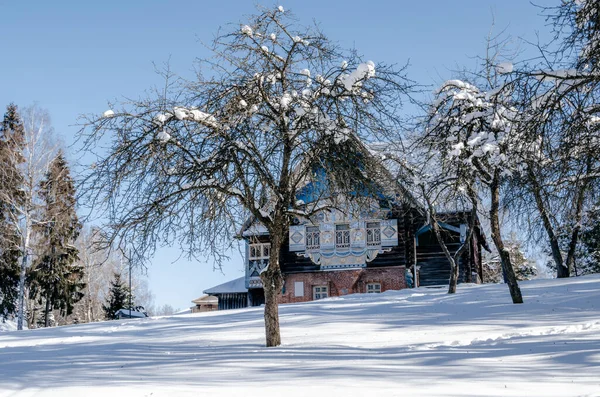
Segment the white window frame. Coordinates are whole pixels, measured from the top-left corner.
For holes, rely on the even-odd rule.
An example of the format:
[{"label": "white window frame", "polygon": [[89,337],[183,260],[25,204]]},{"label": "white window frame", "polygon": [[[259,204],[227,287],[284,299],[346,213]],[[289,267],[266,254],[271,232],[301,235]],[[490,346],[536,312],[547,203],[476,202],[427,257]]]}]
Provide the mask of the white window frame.
[{"label": "white window frame", "polygon": [[350,226],[347,222],[342,224],[336,224],[335,227],[336,228],[335,232],[336,240],[335,239],[336,245],[335,243],[336,248],[350,248]]},{"label": "white window frame", "polygon": [[329,297],[329,289],[327,285],[316,285],[312,287],[313,293],[313,300],[317,300],[324,299]]},{"label": "white window frame", "polygon": [[320,231],[318,226],[306,226],[305,232],[306,244],[306,250],[320,250]]},{"label": "white window frame", "polygon": [[270,243],[253,243],[249,245],[249,249],[248,256],[249,260],[253,261],[260,260],[268,260],[270,255]]},{"label": "white window frame", "polygon": [[377,282],[371,282],[367,283],[367,293],[381,293],[381,283]]},{"label": "white window frame", "polygon": [[366,222],[366,238],[367,246],[381,246],[381,223],[377,221]]}]

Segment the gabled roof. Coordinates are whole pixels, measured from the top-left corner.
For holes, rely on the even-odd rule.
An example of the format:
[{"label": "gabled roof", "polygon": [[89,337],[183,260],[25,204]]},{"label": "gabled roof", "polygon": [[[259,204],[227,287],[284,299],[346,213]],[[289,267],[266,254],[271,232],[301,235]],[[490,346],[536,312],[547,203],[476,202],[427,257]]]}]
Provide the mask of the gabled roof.
[{"label": "gabled roof", "polygon": [[206,304],[217,304],[218,302],[218,298],[213,296],[206,295],[191,301],[195,304],[197,305]]},{"label": "gabled roof", "polygon": [[240,277],[240,278],[232,280],[214,287],[208,289],[202,292],[210,295],[228,293],[244,293],[249,292],[245,285],[245,277]]}]

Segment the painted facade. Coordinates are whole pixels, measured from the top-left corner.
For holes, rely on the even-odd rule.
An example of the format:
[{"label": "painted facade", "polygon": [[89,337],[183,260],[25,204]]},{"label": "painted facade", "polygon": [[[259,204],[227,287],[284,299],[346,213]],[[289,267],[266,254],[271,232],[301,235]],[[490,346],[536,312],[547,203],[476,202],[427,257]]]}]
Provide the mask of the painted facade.
[{"label": "painted facade", "polygon": [[[425,219],[423,212],[418,206],[405,202],[389,208],[374,208],[352,216],[338,210],[324,210],[309,219],[296,219],[295,223],[289,230],[287,243],[283,245],[280,263],[284,279],[284,286],[280,299],[281,303],[305,302],[331,296],[339,296],[354,293],[374,293],[416,286],[430,286],[447,284],[450,272],[450,266]],[[246,240],[245,277],[250,307],[264,303],[260,273],[268,264],[270,249],[268,233],[261,225],[252,225],[243,234]],[[481,263],[481,249],[486,241],[477,226],[466,250],[459,259],[460,274],[458,282],[480,282],[482,274]],[[469,214],[460,212],[440,214],[440,224],[447,247],[452,254],[465,242]]]}]

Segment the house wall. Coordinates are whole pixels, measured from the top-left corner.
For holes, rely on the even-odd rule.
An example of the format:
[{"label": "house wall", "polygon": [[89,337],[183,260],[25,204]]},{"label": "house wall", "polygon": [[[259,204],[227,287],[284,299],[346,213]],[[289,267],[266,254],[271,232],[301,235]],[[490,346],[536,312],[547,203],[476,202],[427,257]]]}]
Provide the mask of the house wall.
[{"label": "house wall", "polygon": [[[366,282],[359,280],[364,274],[377,275],[376,270],[388,273],[379,280],[370,280],[381,282],[383,290],[406,288],[405,269],[412,271],[412,267],[416,263],[419,269],[419,286],[448,284],[450,272],[450,266],[435,237],[431,232],[420,235],[418,247],[415,241],[416,232],[426,224],[426,217],[417,209],[403,204],[382,215],[385,219],[395,219],[397,231],[397,243],[384,246],[375,258],[360,266],[343,269],[333,269],[318,265],[296,248],[292,250],[290,246],[290,239],[284,239],[279,263],[286,282],[285,291],[280,302],[285,303],[311,301],[313,296],[312,285],[327,285],[329,289],[329,296],[338,296],[346,294],[366,292]],[[481,264],[481,248],[486,239],[478,232],[473,234],[470,243],[459,259],[459,282],[480,282],[482,277]],[[246,278],[249,289],[249,306],[264,304],[264,296],[260,279],[257,274],[251,277],[249,273],[249,263],[246,259]],[[469,219],[470,214],[463,212],[438,214],[441,221],[457,227]],[[460,247],[460,233],[444,231],[443,236],[452,254]],[[294,284],[297,280],[304,283],[304,296],[294,296]],[[265,243],[269,241],[268,235],[247,237],[247,242]]]},{"label": "house wall", "polygon": [[200,304],[202,305],[197,305],[193,307],[191,307],[191,311],[192,313],[205,312],[218,310],[218,305],[216,304]]},{"label": "house wall", "polygon": [[[450,277],[450,265],[432,230],[419,235],[419,242],[416,248],[417,262],[419,270],[419,286],[447,285]],[[483,239],[477,225],[466,248],[459,259],[459,283],[480,283],[482,279],[481,256],[482,243]],[[461,212],[438,214],[439,220],[457,227],[461,224],[467,224],[471,221],[469,213]],[[442,236],[450,253],[454,255],[461,245],[459,233],[441,228]],[[423,225],[426,223],[425,219],[417,218],[417,224]]]},{"label": "house wall", "polygon": [[214,294],[218,299],[218,310],[226,310],[243,308],[248,307],[248,293],[223,293],[219,294]]},{"label": "house wall", "polygon": [[[355,293],[363,293],[367,292],[367,283],[373,282],[380,283],[382,292],[389,290],[399,290],[407,287],[405,277],[405,266],[395,266],[391,267],[368,268],[354,269],[347,269],[336,271],[325,271],[284,274],[285,288],[284,292],[280,298],[279,303],[292,303],[313,301],[313,286],[328,286],[328,296],[340,296]],[[303,282],[303,296],[296,296],[296,282]]]}]

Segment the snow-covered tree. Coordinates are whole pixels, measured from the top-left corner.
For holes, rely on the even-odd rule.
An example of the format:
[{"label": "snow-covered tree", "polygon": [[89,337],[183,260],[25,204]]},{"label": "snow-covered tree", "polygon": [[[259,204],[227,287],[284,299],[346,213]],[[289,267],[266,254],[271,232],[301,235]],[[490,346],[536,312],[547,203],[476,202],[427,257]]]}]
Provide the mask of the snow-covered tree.
[{"label": "snow-covered tree", "polygon": [[409,87],[401,73],[392,67],[363,60],[355,53],[340,50],[316,28],[302,28],[293,24],[288,11],[279,8],[264,10],[250,21],[215,39],[212,58],[200,62],[201,72],[196,81],[176,83],[167,78],[164,92],[105,112],[101,117],[91,117],[81,133],[86,148],[92,150],[106,140],[111,142],[108,152],[98,152],[98,159],[89,171],[84,189],[89,203],[105,206],[112,231],[111,241],[123,240],[133,245],[139,256],[151,255],[157,244],[181,243],[183,250],[191,255],[209,251],[219,259],[232,247],[242,225],[248,220],[259,222],[267,228],[271,241],[269,265],[261,275],[266,298],[265,311],[266,345],[275,346],[281,344],[277,300],[283,286],[279,258],[291,219],[311,210],[296,200],[296,192],[316,177],[326,185],[329,197],[339,201],[357,199],[355,192],[367,188],[375,172],[369,154],[360,139],[399,130],[401,123],[397,111]]},{"label": "snow-covered tree", "polygon": [[[535,156],[537,152],[538,141],[531,141],[521,134],[515,123],[519,114],[511,103],[510,92],[499,90],[482,91],[474,85],[460,80],[451,80],[444,83],[436,93],[436,99],[432,106],[424,135],[421,141],[427,149],[440,152],[441,172],[456,175],[456,182],[475,203],[479,198],[479,194],[487,196],[490,202],[489,217],[492,239],[500,256],[503,271],[514,303],[522,303],[523,301],[512,264],[509,250],[505,247],[500,225],[501,198],[500,191],[507,178],[514,173],[521,172],[523,159]],[[505,64],[497,72],[504,73],[512,69]]]}]

